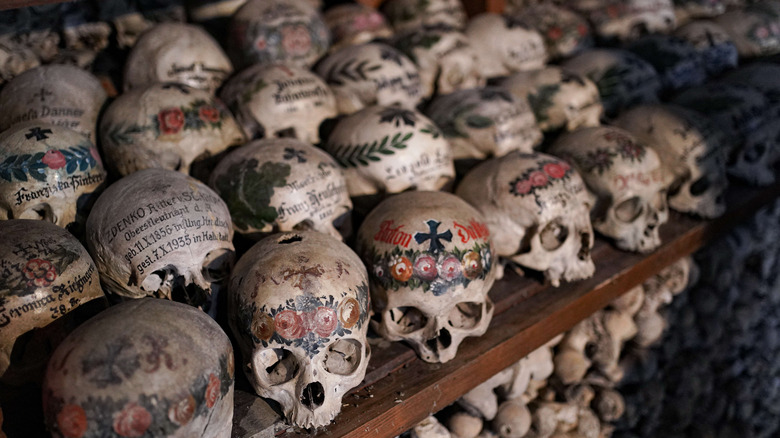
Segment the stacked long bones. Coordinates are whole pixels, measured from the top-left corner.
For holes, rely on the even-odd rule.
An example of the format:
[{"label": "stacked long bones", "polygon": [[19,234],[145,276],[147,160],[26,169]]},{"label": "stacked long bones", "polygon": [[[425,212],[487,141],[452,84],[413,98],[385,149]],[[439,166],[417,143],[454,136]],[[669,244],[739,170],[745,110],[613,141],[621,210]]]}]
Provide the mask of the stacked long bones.
[{"label": "stacked long bones", "polygon": [[[223,46],[195,24],[145,22],[146,32],[132,39],[120,95],[109,102],[96,77],[77,67],[51,64],[32,68],[9,81],[1,92],[0,213],[8,230],[28,230],[7,241],[2,263],[2,350],[3,384],[39,383],[46,354],[20,366],[11,352],[24,334],[105,297],[91,292],[99,282],[109,302],[120,302],[74,332],[63,346],[102,331],[104,345],[49,363],[43,382],[46,427],[55,435],[146,433],[186,436],[198,427],[202,436],[228,436],[231,416],[214,407],[232,404],[233,356],[224,345],[183,384],[173,379],[142,379],[149,387],[128,389],[143,374],[177,367],[170,352],[179,346],[155,330],[134,340],[106,329],[104,319],[139,318],[137,300],[165,299],[185,303],[227,320],[240,353],[237,362],[258,394],[276,401],[290,424],[307,428],[325,426],[339,413],[341,396],[361,381],[371,352],[365,338],[369,326],[386,339],[407,341],[426,362],[451,361],[462,338],[484,334],[494,311],[487,291],[505,268],[539,272],[553,285],[593,276],[593,229],[626,251],[651,252],[661,244],[658,232],[671,208],[710,219],[722,214],[727,173],[755,185],[773,184],[780,102],[775,63],[758,61],[736,69],[738,55],[746,60],[779,52],[777,2],[709,9],[678,5],[677,18],[671,3],[611,5],[607,17],[585,4],[520,6],[512,15],[482,14],[468,20],[457,1],[388,1],[382,14],[363,5],[337,5],[324,15],[303,0],[251,1],[234,11]],[[188,335],[212,330],[196,318],[170,318]],[[122,398],[95,405],[107,387]],[[37,233],[27,219],[55,224]],[[68,228],[82,243],[63,235],[56,226]],[[67,271],[78,260],[78,272]]]}]

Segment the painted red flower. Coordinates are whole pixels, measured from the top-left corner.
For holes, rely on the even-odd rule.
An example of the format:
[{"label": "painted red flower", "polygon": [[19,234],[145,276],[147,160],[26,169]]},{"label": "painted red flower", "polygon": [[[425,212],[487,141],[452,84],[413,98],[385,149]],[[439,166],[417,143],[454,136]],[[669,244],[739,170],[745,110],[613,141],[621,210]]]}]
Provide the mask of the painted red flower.
[{"label": "painted red flower", "polygon": [[208,408],[212,408],[214,406],[220,395],[220,380],[215,374],[211,373],[209,376],[208,384],[205,391],[204,399]]},{"label": "painted red flower", "polygon": [[274,320],[276,331],[279,335],[286,339],[297,339],[305,335],[307,331],[302,319],[295,311],[290,310],[286,310],[277,314]]},{"label": "painted red flower", "polygon": [[555,179],[561,178],[565,176],[566,170],[561,164],[557,163],[548,163],[543,166],[544,172],[551,177]]},{"label": "painted red flower", "polygon": [[534,187],[543,187],[548,183],[548,179],[546,174],[542,171],[534,171],[529,175],[528,179]]},{"label": "painted red flower", "polygon": [[63,153],[58,150],[48,150],[44,155],[41,160],[45,165],[54,170],[59,169],[63,167],[68,163]]},{"label": "painted red flower", "polygon": [[170,421],[177,425],[182,426],[188,423],[192,418],[195,412],[196,404],[194,397],[190,394],[185,395],[187,396],[182,397],[179,401],[172,404],[168,410],[168,417]]},{"label": "painted red flower", "polygon": [[469,251],[463,255],[462,266],[465,277],[469,279],[474,279],[481,275],[483,268],[481,257],[479,253],[474,251]]},{"label": "painted red flower", "polygon": [[92,157],[99,165],[102,164],[102,161],[98,151],[97,148],[93,147],[91,148],[90,149],[90,154]]},{"label": "painted red flower", "polygon": [[57,415],[56,419],[58,428],[61,434],[67,438],[81,438],[87,430],[87,421],[86,414],[83,408],[77,405],[67,404],[62,409]]},{"label": "painted red flower", "polygon": [[547,30],[547,35],[549,39],[556,40],[560,38],[563,34],[563,32],[561,28],[557,26],[555,26]]},{"label": "painted red flower", "polygon": [[302,24],[284,26],[281,30],[282,39],[281,44],[284,51],[289,55],[296,56],[305,55],[310,51],[311,45],[311,37],[308,29]]},{"label": "painted red flower", "polygon": [[586,36],[588,33],[588,29],[587,25],[581,23],[577,25],[577,33],[581,36]]},{"label": "painted red flower", "polygon": [[119,435],[125,437],[140,437],[145,434],[152,421],[152,416],[144,407],[132,402],[125,405],[122,411],[115,415],[113,426],[114,431]]},{"label": "painted red flower", "polygon": [[419,278],[427,281],[431,281],[435,279],[438,275],[438,271],[436,266],[436,262],[434,258],[428,255],[420,255],[415,261],[413,270],[415,275]]},{"label": "painted red flower", "polygon": [[220,113],[218,109],[210,105],[200,106],[199,112],[199,116],[204,122],[211,123],[217,123],[220,119]]},{"label": "painted red flower", "polygon": [[459,278],[461,274],[461,262],[458,258],[453,255],[450,255],[442,260],[439,266],[439,276],[443,279],[447,281],[452,281]]},{"label": "painted red flower", "polygon": [[317,308],[314,320],[314,330],[319,336],[324,338],[330,336],[336,328],[338,321],[335,310],[323,306]]},{"label": "painted red flower", "polygon": [[270,339],[274,332],[275,328],[274,319],[268,314],[263,313],[254,318],[251,324],[251,330],[253,335],[262,340],[266,341]]},{"label": "painted red flower", "polygon": [[532,187],[531,182],[527,179],[523,179],[515,182],[514,188],[515,194],[519,195],[523,195],[527,194],[531,191]]},{"label": "painted red flower", "polygon": [[401,256],[403,257],[398,257],[391,261],[390,271],[393,278],[399,281],[404,282],[409,280],[413,274],[413,270],[411,262],[408,258]]},{"label": "painted red flower", "polygon": [[255,42],[255,47],[259,50],[261,51],[266,49],[267,45],[266,39],[263,37],[259,37]]},{"label": "painted red flower", "polygon": [[37,287],[48,287],[57,277],[56,269],[49,261],[35,258],[28,261],[23,269],[23,274],[28,281],[29,285]]},{"label": "painted red flower", "polygon": [[175,134],[181,131],[184,125],[185,120],[183,111],[177,107],[172,107],[161,110],[158,114],[158,121],[160,130],[162,134]]},{"label": "painted red flower", "polygon": [[338,312],[338,316],[343,327],[347,329],[351,328],[360,319],[360,307],[358,301],[353,298],[348,298],[339,305]]}]

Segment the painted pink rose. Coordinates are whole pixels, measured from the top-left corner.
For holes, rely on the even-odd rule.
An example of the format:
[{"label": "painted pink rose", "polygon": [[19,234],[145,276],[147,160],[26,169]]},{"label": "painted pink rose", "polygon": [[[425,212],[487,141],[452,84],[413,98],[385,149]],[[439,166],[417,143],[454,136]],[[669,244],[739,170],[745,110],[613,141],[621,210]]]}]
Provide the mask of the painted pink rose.
[{"label": "painted pink rose", "polygon": [[557,163],[548,163],[543,166],[544,172],[551,177],[555,179],[561,178],[565,176],[566,170],[561,164]]},{"label": "painted pink rose", "polygon": [[554,26],[547,31],[547,35],[549,39],[554,40],[558,40],[563,34],[563,32],[561,28],[557,26]]},{"label": "painted pink rose", "polygon": [[307,333],[306,327],[302,319],[295,311],[290,310],[286,310],[277,314],[274,320],[276,331],[279,335],[286,339],[298,339]]},{"label": "painted pink rose", "polygon": [[537,187],[542,187],[546,185],[548,181],[547,175],[542,171],[534,171],[529,175],[528,179],[531,183],[532,186]]},{"label": "painted pink rose", "polygon": [[214,406],[220,395],[220,380],[215,374],[211,373],[209,376],[209,380],[204,395],[204,399],[208,408],[212,408]]},{"label": "painted pink rose", "polygon": [[125,405],[122,411],[115,415],[113,426],[114,431],[119,435],[125,437],[140,437],[145,434],[152,421],[152,416],[144,407],[132,402]]},{"label": "painted pink rose", "polygon": [[356,15],[353,21],[353,29],[356,31],[362,31],[371,30],[383,25],[384,21],[383,17],[378,13],[372,11],[372,12]]},{"label": "painted pink rose", "polygon": [[178,401],[171,405],[168,410],[168,417],[170,421],[177,425],[182,426],[188,423],[192,418],[195,412],[196,404],[194,397],[189,393]]},{"label": "painted pink rose", "polygon": [[577,28],[577,32],[579,35],[584,37],[585,36],[588,34],[588,29],[587,25],[580,23],[582,24],[578,24]]},{"label": "painted pink rose", "polygon": [[263,37],[259,37],[255,42],[255,46],[258,50],[262,51],[266,49],[267,47],[267,43],[265,38]]},{"label": "painted pink rose", "polygon": [[532,186],[531,182],[527,179],[516,181],[514,189],[515,191],[518,195],[522,195],[526,194],[530,192],[532,188]]},{"label": "painted pink rose", "polygon": [[299,56],[307,54],[311,48],[311,37],[308,28],[301,24],[284,26],[281,30],[282,39],[281,44],[283,49],[288,55]]},{"label": "painted pink rose", "polygon": [[426,281],[431,281],[435,279],[438,275],[438,271],[436,267],[436,262],[434,258],[428,255],[421,255],[415,260],[413,269],[414,273],[417,277]]},{"label": "painted pink rose", "polygon": [[474,279],[481,275],[483,268],[481,257],[479,253],[474,251],[469,251],[463,255],[462,266],[465,277],[469,279]]},{"label": "painted pink rose", "polygon": [[210,105],[206,105],[199,108],[199,116],[201,120],[207,123],[217,123],[220,119],[220,113],[218,109]]},{"label": "painted pink rose", "polygon": [[338,311],[338,315],[343,327],[347,329],[351,328],[360,319],[360,307],[358,301],[353,298],[348,298],[339,305]]},{"label": "painted pink rose", "polygon": [[338,321],[335,310],[327,307],[321,306],[317,308],[314,320],[314,332],[318,334],[321,337],[325,338],[330,336],[336,328]]},{"label": "painted pink rose", "polygon": [[67,404],[62,409],[57,415],[56,419],[58,428],[61,434],[67,438],[81,438],[87,430],[87,421],[86,414],[83,408],[77,405]]},{"label": "painted pink rose", "polygon": [[63,167],[68,163],[63,153],[58,150],[48,150],[40,160],[50,168],[54,170],[59,169]]},{"label": "painted pink rose", "polygon": [[48,287],[57,277],[56,269],[49,261],[35,258],[28,261],[23,269],[23,274],[28,281],[28,284],[38,287]]},{"label": "painted pink rose", "polygon": [[181,131],[184,125],[185,119],[183,111],[177,107],[162,109],[158,114],[158,121],[161,134],[175,134]]},{"label": "painted pink rose", "polygon": [[453,255],[450,255],[442,260],[439,265],[439,276],[443,279],[447,281],[451,281],[455,280],[459,278],[461,274],[461,262],[458,258]]}]

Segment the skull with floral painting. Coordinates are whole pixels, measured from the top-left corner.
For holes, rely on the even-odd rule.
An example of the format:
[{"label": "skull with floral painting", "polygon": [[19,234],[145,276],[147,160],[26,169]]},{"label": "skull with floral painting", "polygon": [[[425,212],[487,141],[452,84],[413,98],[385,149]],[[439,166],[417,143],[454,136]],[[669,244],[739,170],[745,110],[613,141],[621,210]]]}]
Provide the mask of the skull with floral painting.
[{"label": "skull with floral painting", "polygon": [[112,184],[98,199],[87,221],[87,246],[97,266],[104,289],[120,299],[136,299],[149,296],[183,302],[216,313],[216,296],[234,261],[233,232],[229,211],[223,200],[211,189],[193,178],[175,171],[160,169],[145,169],[125,177]]},{"label": "skull with floral painting", "polygon": [[103,187],[106,175],[97,149],[86,136],[67,128],[35,120],[15,125],[0,134],[0,219],[36,219],[51,222],[78,234],[82,232],[90,207]]},{"label": "skull with floral painting", "polygon": [[387,340],[408,342],[425,362],[444,363],[454,358],[461,342],[467,337],[484,335],[493,313],[493,304],[487,294],[495,279],[494,253],[489,229],[483,215],[463,200],[449,193],[439,192],[412,191],[395,195],[384,200],[366,217],[358,232],[357,251],[369,269],[373,307],[376,317],[373,328]]},{"label": "skull with floral painting", "polygon": [[243,356],[242,367],[251,385],[260,396],[273,399],[279,403],[286,419],[293,425],[306,428],[319,427],[329,424],[341,410],[343,395],[364,379],[371,351],[366,338],[370,315],[367,271],[358,256],[347,246],[331,236],[309,231],[276,234],[265,238],[253,246],[238,262],[231,276],[229,302],[229,322]]},{"label": "skull with floral painting", "polygon": [[594,237],[590,219],[590,198],[581,177],[567,162],[552,156],[540,153],[513,152],[505,156],[484,162],[470,171],[460,182],[456,194],[478,209],[485,217],[494,242],[496,254],[520,265],[543,273],[554,286],[558,286],[561,280],[574,281],[592,276],[595,269],[590,253],[594,242]]},{"label": "skull with floral painting", "polygon": [[339,121],[323,148],[334,157],[344,170],[348,191],[351,197],[397,193],[407,190],[439,190],[454,179],[454,167],[451,146],[431,120],[418,112],[397,106],[377,106],[366,108]]},{"label": "skull with floral painting", "polygon": [[469,22],[465,32],[472,46],[476,50],[480,69],[483,76],[489,78],[508,75],[514,72],[542,68],[547,61],[548,55],[544,40],[540,33],[523,22],[510,16],[501,15],[492,13],[483,13],[472,18]]},{"label": "skull with floral painting", "polygon": [[328,85],[320,78],[306,69],[278,64],[265,65],[259,64],[245,69],[230,79],[221,90],[220,97],[230,108],[248,138],[279,137],[292,137],[314,144],[320,143],[319,129],[322,122],[337,115],[336,100]]},{"label": "skull with floral painting", "polygon": [[653,66],[660,77],[663,88],[670,91],[696,86],[704,82],[707,78],[706,70],[697,50],[683,38],[669,35],[652,34],[641,37],[628,45],[627,49],[639,56]]},{"label": "skull with floral painting", "polygon": [[780,12],[773,7],[770,1],[752,3],[746,6],[730,10],[712,19],[728,33],[735,45],[741,58],[752,58],[780,53]]},{"label": "skull with floral painting", "polygon": [[206,91],[174,83],[157,83],[122,94],[109,105],[101,119],[100,136],[106,161],[119,175],[127,175],[146,168],[163,168],[191,174],[205,180],[217,156],[231,147],[244,143],[244,135],[232,115],[222,103]]},{"label": "skull with floral painting", "polygon": [[381,9],[392,25],[396,32],[405,32],[425,26],[443,26],[455,29],[463,29],[467,20],[465,9],[460,0],[388,0],[382,3]]},{"label": "skull with floral painting", "polygon": [[393,36],[393,30],[383,15],[372,7],[362,3],[346,3],[333,6],[324,12],[324,20],[330,31],[332,39],[331,51],[346,46],[367,43],[373,40],[383,38],[389,38]]},{"label": "skull with floral painting", "polygon": [[702,63],[708,75],[712,77],[717,76],[727,70],[737,66],[739,55],[736,47],[731,38],[722,27],[711,20],[694,20],[676,29],[674,35],[684,39],[693,46],[698,53]]},{"label": "skull with floral painting", "polygon": [[325,80],[331,88],[336,98],[337,106],[340,114],[351,114],[370,105],[392,105],[396,104],[412,109],[423,99],[423,87],[417,66],[405,55],[391,46],[381,43],[367,43],[359,45],[345,47],[327,56],[316,65],[315,72]]},{"label": "skull with floral painting", "polygon": [[230,211],[234,226],[237,232],[250,237],[276,232],[312,230],[328,234],[338,239],[342,238],[339,229],[349,225],[352,206],[342,169],[330,155],[304,142],[292,139],[269,139],[252,142],[228,154],[219,164],[212,174],[210,184],[225,201]]},{"label": "skull with floral painting", "polygon": [[484,86],[486,79],[482,77],[478,63],[478,55],[464,34],[451,28],[433,27],[426,27],[408,31],[395,39],[394,46],[403,52],[418,66],[423,88],[423,95],[429,97],[435,94],[445,94],[464,89]]},{"label": "skull with floral painting", "polygon": [[723,195],[728,185],[726,174],[727,147],[725,134],[703,115],[680,107],[669,105],[643,105],[631,109],[623,113],[614,121],[614,125],[627,130],[651,148],[655,150],[674,176],[674,181],[669,190],[669,204],[672,209],[683,212],[695,214],[705,218],[713,218],[721,215],[725,210]]},{"label": "skull with floral painting", "polygon": [[454,160],[475,159],[483,159],[493,156],[502,156],[514,150],[529,152],[542,141],[543,137],[530,106],[525,98],[518,98],[502,88],[494,87],[464,90],[434,98],[425,112],[441,130],[452,146]]},{"label": "skull with floral painting", "polygon": [[607,41],[629,41],[646,34],[657,33],[667,33],[673,30],[676,25],[676,18],[672,0],[576,0],[568,4],[571,8],[585,16],[592,25],[595,34],[601,39]]},{"label": "skull with floral painting", "polygon": [[328,29],[322,17],[316,9],[305,0],[248,0],[232,17],[227,45],[229,53],[235,65],[242,68],[255,64],[282,63],[309,69],[330,47],[330,37]]},{"label": "skull with floral painting", "polygon": [[130,52],[125,65],[124,78],[124,90],[128,91],[133,89],[144,88],[152,84],[174,82],[179,83],[214,94],[216,91],[233,71],[232,64],[218,43],[204,30],[198,26],[187,24],[170,22],[157,24],[142,34]]},{"label": "skull with floral painting", "polygon": [[551,59],[557,59],[569,57],[581,51],[593,46],[593,39],[586,19],[568,8],[550,1],[543,1],[539,3],[531,4],[518,10],[513,16],[517,19],[526,23],[537,31],[543,36],[548,53]]},{"label": "skull with floral painting", "polygon": [[599,125],[603,110],[598,89],[593,81],[584,76],[564,70],[555,66],[549,66],[542,69],[518,72],[497,82],[499,86],[506,89],[517,98],[523,98],[527,99],[534,113],[538,125],[541,130],[547,132],[561,130],[572,130],[582,127]]},{"label": "skull with floral painting", "polygon": [[46,371],[43,393],[44,421],[52,436],[61,437],[101,436],[138,437],[146,436],[183,438],[187,437],[226,438],[231,436],[234,401],[234,356],[230,340],[216,322],[204,313],[183,304],[150,298],[115,305],[86,322],[70,334],[55,351]]},{"label": "skull with floral painting", "polygon": [[626,251],[649,252],[660,246],[659,226],[667,222],[669,214],[667,206],[667,188],[671,183],[672,176],[655,151],[641,143],[631,133],[616,127],[603,126],[585,128],[565,133],[554,142],[550,149],[550,153],[566,160],[579,172],[585,182],[587,188],[594,198],[591,207],[591,219],[594,228],[602,234],[614,240],[617,247]]}]

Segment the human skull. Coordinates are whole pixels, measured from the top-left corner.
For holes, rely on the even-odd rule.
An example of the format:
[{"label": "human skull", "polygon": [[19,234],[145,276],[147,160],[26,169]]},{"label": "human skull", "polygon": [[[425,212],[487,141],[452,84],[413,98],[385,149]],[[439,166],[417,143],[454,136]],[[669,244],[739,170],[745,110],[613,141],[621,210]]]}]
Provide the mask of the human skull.
[{"label": "human skull", "polygon": [[239,8],[245,4],[246,0],[191,0],[184,3],[187,10],[187,16],[191,22],[202,26],[219,41],[225,40],[228,30],[231,17]]},{"label": "human skull", "polygon": [[638,142],[629,132],[616,127],[602,126],[585,128],[563,134],[550,148],[550,153],[563,158],[572,164],[582,177],[588,189],[597,198],[591,208],[591,219],[594,228],[602,234],[615,240],[616,245],[621,249],[630,251],[649,252],[660,246],[659,226],[668,221],[666,189],[671,182],[671,172],[664,167],[655,151]]},{"label": "human skull", "polygon": [[599,125],[603,110],[596,84],[585,76],[563,70],[553,65],[542,69],[514,73],[510,76],[501,80],[497,84],[506,89],[516,97],[527,99],[534,112],[539,128],[543,131],[572,130],[582,127]]},{"label": "human skull", "polygon": [[0,135],[0,219],[41,219],[69,229],[78,234],[82,229],[88,213],[96,195],[102,190],[106,175],[98,151],[86,136],[70,129],[34,120],[12,126]]},{"label": "human skull", "polygon": [[661,160],[673,173],[675,180],[669,190],[669,206],[678,211],[696,214],[706,218],[713,218],[721,215],[726,211],[723,195],[728,185],[726,174],[727,143],[725,134],[701,114],[679,107],[668,105],[646,105],[633,108],[623,113],[614,121],[614,125],[632,133],[635,137],[657,152]]},{"label": "human skull", "polygon": [[231,108],[247,137],[252,138],[275,137],[293,137],[313,144],[320,143],[319,130],[322,122],[337,115],[336,101],[333,93],[321,78],[305,69],[278,64],[268,65],[259,64],[247,68],[229,80],[222,89],[220,97]]},{"label": "human skull", "polygon": [[569,57],[583,50],[593,46],[593,40],[587,20],[583,17],[567,8],[547,1],[527,5],[513,14],[517,20],[527,23],[531,27],[537,30],[544,38],[547,52],[551,58],[556,59]]},{"label": "human skull", "polygon": [[741,58],[752,58],[780,53],[780,22],[777,11],[773,11],[769,1],[765,1],[751,4],[741,8],[736,8],[714,18],[715,22],[727,32],[736,46]]},{"label": "human skull", "polygon": [[88,317],[105,307],[105,300],[100,285],[94,263],[85,249],[73,235],[56,225],[41,221],[21,220],[0,221],[0,232],[4,238],[0,242],[0,336],[0,383],[4,386],[21,386],[31,382],[39,385],[49,356],[56,346],[81,318]]},{"label": "human skull", "polygon": [[643,36],[628,45],[628,49],[646,61],[654,67],[660,78],[665,90],[677,90],[702,84],[707,78],[706,70],[697,50],[684,39],[675,36],[654,34]]},{"label": "human skull", "polygon": [[229,52],[236,66],[246,67],[253,64],[283,63],[308,69],[328,50],[330,43],[329,31],[318,11],[304,0],[249,0],[233,15],[228,41]]},{"label": "human skull", "polygon": [[483,13],[472,18],[469,22],[465,32],[472,46],[476,50],[482,75],[487,78],[507,75],[517,71],[537,69],[542,68],[546,63],[548,56],[544,41],[539,32],[529,27],[522,22],[509,16],[504,16],[492,13]]},{"label": "human skull", "polygon": [[727,70],[737,66],[739,56],[736,47],[730,37],[722,27],[710,20],[695,20],[675,30],[674,35],[688,41],[699,52],[699,56],[709,76],[717,76]]},{"label": "human skull", "polygon": [[239,233],[250,236],[271,232],[313,230],[325,233],[337,238],[342,238],[337,228],[349,221],[352,205],[342,170],[333,158],[318,148],[294,139],[270,139],[252,142],[228,154],[212,173],[210,184],[225,201],[230,211],[234,227]]},{"label": "human skull", "polygon": [[215,192],[205,185],[181,173],[162,169],[146,169],[122,178],[109,187],[97,201],[87,221],[87,246],[97,265],[103,287],[109,292],[121,297],[134,299],[150,296],[186,302],[207,311],[213,309],[211,303],[221,280],[226,277],[234,259],[233,232],[228,208]]},{"label": "human skull", "polygon": [[452,146],[454,159],[484,159],[491,156],[502,156],[514,150],[529,152],[542,141],[543,137],[527,99],[515,97],[506,90],[496,87],[463,90],[434,98],[425,112],[441,130]]},{"label": "human skull", "polygon": [[158,167],[188,173],[207,172],[199,167],[210,159],[231,147],[245,142],[243,133],[231,114],[221,102],[205,91],[174,83],[157,83],[122,94],[109,105],[101,119],[100,136],[107,163],[121,175],[126,175],[142,169]]},{"label": "human skull", "polygon": [[338,49],[345,46],[367,43],[375,39],[392,37],[393,31],[383,15],[373,8],[365,4],[359,3],[344,3],[332,7],[324,12],[324,20],[330,31],[333,40],[331,50]]},{"label": "human skull", "polygon": [[478,56],[465,34],[450,28],[440,28],[421,28],[409,31],[395,39],[394,46],[403,52],[418,66],[423,88],[423,95],[429,97],[435,94],[447,94],[458,90],[484,86],[486,81],[480,73],[478,63]]},{"label": "human skull", "polygon": [[667,33],[673,30],[677,24],[672,0],[576,0],[568,4],[571,8],[585,16],[593,26],[593,30],[600,39],[607,41],[621,40],[625,41],[632,40],[646,34],[657,33]]},{"label": "human skull", "polygon": [[444,26],[456,29],[463,29],[467,19],[464,7],[460,0],[388,0],[382,3],[381,9],[392,25],[396,32],[404,32],[424,26]]},{"label": "human skull", "polygon": [[359,384],[364,377],[370,356],[370,349],[366,338],[370,308],[366,269],[355,253],[343,243],[329,236],[314,232],[304,231],[269,236],[257,243],[237,263],[230,280],[229,322],[243,356],[242,366],[252,386],[260,396],[273,399],[279,403],[287,420],[297,426],[307,428],[324,426],[330,423],[341,410],[341,400],[346,392]]},{"label": "human skull", "polygon": [[353,197],[358,196],[400,192],[411,189],[422,190],[439,190],[454,178],[454,167],[451,147],[439,130],[429,119],[418,112],[395,106],[371,106],[342,119],[335,127],[323,148],[343,167],[349,195]]},{"label": "human skull", "polygon": [[3,110],[0,114],[0,130],[5,130],[15,124],[36,120],[42,123],[50,123],[77,131],[87,136],[94,144],[96,137],[98,116],[106,99],[107,95],[98,79],[90,73],[77,67],[66,65],[46,65],[29,70],[12,79],[0,92],[0,106]]},{"label": "human skull", "polygon": [[495,279],[494,254],[488,227],[482,214],[461,199],[449,193],[412,191],[398,194],[384,200],[367,216],[358,233],[357,249],[369,270],[373,308],[378,320],[372,322],[372,327],[383,337],[392,341],[406,340],[424,361],[445,363],[454,358],[460,343],[467,337],[484,335],[493,314],[493,304],[487,294]]},{"label": "human skull", "polygon": [[561,280],[572,281],[592,276],[595,269],[590,253],[594,240],[590,217],[590,200],[581,177],[564,161],[552,156],[540,153],[513,152],[505,156],[484,162],[470,171],[459,184],[456,194],[478,209],[486,219],[494,242],[495,254],[506,258],[521,265],[542,272],[556,288]]},{"label": "human skull", "polygon": [[234,401],[234,357],[230,340],[215,321],[201,312],[182,304],[151,298],[146,298],[113,306],[86,322],[70,334],[55,351],[47,368],[43,392],[44,420],[53,437],[100,436],[142,437],[140,436],[226,438],[231,436]]},{"label": "human skull", "polygon": [[380,43],[368,43],[359,45],[345,47],[329,55],[319,62],[315,69],[316,73],[327,81],[335,95],[338,109],[341,114],[351,114],[369,105],[390,105],[397,104],[412,109],[423,99],[423,88],[420,75],[416,66],[408,57],[390,46]]},{"label": "human skull", "polygon": [[653,103],[658,101],[658,95],[662,87],[660,78],[654,68],[648,63],[632,53],[625,50],[615,49],[594,49],[582,53],[563,62],[561,68],[588,78],[597,85],[606,116],[613,117],[622,110],[643,103]]},{"label": "human skull", "polygon": [[179,83],[214,94],[233,70],[232,64],[217,42],[204,30],[199,26],[180,23],[160,23],[143,33],[127,57],[124,74],[124,90],[128,91],[133,89],[144,88],[152,84],[174,82]]}]

